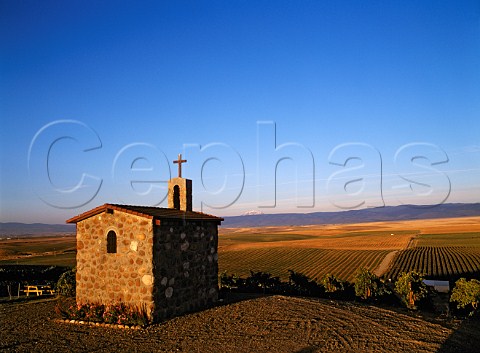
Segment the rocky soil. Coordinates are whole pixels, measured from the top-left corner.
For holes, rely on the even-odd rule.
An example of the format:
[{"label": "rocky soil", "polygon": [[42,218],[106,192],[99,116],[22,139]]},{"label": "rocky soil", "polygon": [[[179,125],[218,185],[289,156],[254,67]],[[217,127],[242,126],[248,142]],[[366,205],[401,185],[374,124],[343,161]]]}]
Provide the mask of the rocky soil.
[{"label": "rocky soil", "polygon": [[359,304],[318,299],[269,296],[244,300],[176,318],[141,330],[96,327],[55,322],[55,299],[14,303],[0,303],[0,352],[221,352],[398,352],[478,352],[480,348],[480,321],[459,321],[447,323],[439,320],[416,317],[405,311],[397,311]]}]

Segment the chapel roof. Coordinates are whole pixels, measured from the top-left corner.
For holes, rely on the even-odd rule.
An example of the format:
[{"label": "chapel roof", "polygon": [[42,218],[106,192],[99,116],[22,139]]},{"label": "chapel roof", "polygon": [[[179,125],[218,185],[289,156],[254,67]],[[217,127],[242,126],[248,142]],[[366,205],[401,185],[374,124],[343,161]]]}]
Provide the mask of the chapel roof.
[{"label": "chapel roof", "polygon": [[168,219],[208,221],[215,221],[219,223],[224,220],[223,218],[199,212],[178,210],[177,209],[146,206],[111,204],[105,204],[97,207],[67,220],[66,223],[76,223],[96,215],[107,211],[108,210],[115,210],[124,212],[151,219]]}]

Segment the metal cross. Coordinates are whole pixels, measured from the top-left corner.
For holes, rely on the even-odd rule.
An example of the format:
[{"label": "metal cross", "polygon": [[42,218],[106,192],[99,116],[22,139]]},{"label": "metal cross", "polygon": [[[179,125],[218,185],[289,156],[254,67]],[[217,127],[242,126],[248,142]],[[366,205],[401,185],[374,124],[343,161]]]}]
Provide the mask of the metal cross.
[{"label": "metal cross", "polygon": [[182,177],[182,173],[181,164],[187,162],[187,160],[182,160],[182,156],[180,153],[178,156],[178,160],[173,161],[174,164],[178,164],[178,177],[180,178]]}]

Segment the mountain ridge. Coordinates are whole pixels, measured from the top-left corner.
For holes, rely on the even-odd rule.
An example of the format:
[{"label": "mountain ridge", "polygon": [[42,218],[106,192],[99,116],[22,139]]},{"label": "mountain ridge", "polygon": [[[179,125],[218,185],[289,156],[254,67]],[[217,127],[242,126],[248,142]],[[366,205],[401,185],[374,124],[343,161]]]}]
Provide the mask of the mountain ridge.
[{"label": "mountain ridge", "polygon": [[[452,203],[430,206],[403,205],[395,206],[389,206],[356,210],[326,212],[296,213],[262,214],[231,216],[224,217],[223,227],[235,228],[240,227],[279,226],[296,225],[339,224],[390,221],[415,220],[422,219],[469,217],[470,216],[480,216],[480,203]],[[7,236],[54,234],[75,233],[75,225],[67,224],[55,224],[8,222],[0,222],[0,236]]]},{"label": "mountain ridge", "polygon": [[325,212],[299,213],[286,213],[254,215],[247,215],[224,217],[223,227],[229,227],[233,228],[240,227],[275,226],[300,225],[331,224],[341,224],[370,222],[393,221],[426,219],[443,218],[452,218],[474,216],[480,216],[480,203],[452,203],[452,204],[428,205],[423,206],[409,205],[389,206],[356,210]]},{"label": "mountain ridge", "polygon": [[33,223],[9,222],[0,222],[0,236],[21,236],[32,235],[53,234],[51,235],[59,234],[63,234],[68,233],[75,234],[75,225],[69,224],[55,224]]}]

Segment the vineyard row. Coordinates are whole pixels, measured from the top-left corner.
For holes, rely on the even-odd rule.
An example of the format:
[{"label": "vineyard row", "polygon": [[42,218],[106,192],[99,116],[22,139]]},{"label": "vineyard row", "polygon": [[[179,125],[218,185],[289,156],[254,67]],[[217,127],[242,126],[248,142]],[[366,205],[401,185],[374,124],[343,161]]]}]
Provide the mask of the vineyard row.
[{"label": "vineyard row", "polygon": [[425,274],[430,277],[439,278],[455,278],[464,275],[480,273],[480,248],[472,247],[415,247],[400,252],[393,263],[390,270],[386,275],[390,278],[396,278],[400,273],[414,270]]},{"label": "vineyard row", "polygon": [[350,250],[312,249],[301,249],[278,247],[280,248],[249,249],[237,251],[226,251],[221,253],[219,257],[219,273],[226,271],[231,274],[236,274],[241,276],[248,275],[250,270],[267,272],[285,279],[288,277],[288,270],[291,269],[309,276],[310,278],[320,280],[325,274],[330,273],[341,279],[352,281],[358,268],[364,267],[374,270],[389,252],[388,250]]}]

